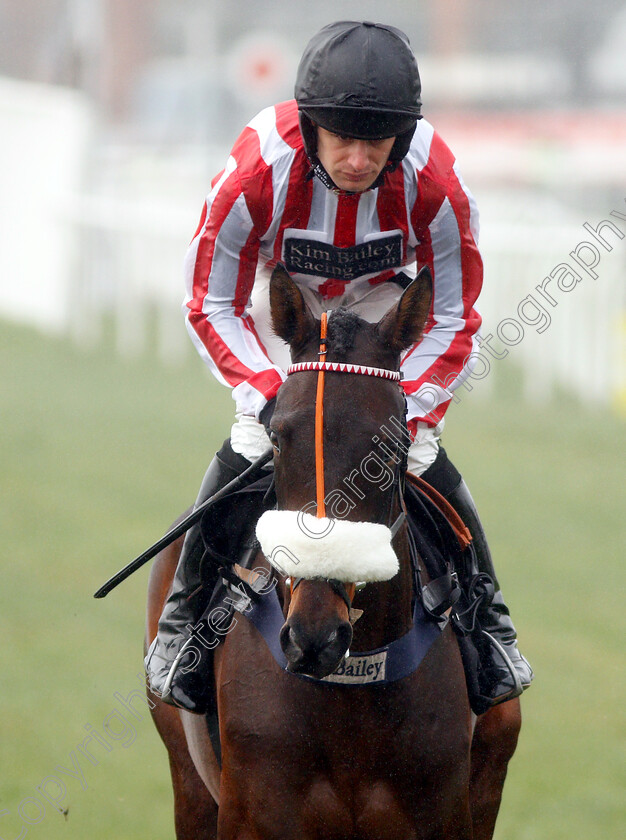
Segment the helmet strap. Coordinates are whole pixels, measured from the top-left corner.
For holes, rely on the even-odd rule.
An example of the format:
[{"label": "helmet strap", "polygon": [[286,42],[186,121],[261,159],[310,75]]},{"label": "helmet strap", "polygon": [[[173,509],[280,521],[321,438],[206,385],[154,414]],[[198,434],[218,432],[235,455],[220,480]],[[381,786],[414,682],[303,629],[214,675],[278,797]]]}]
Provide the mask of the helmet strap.
[{"label": "helmet strap", "polygon": [[[307,176],[307,181],[316,176],[327,189],[347,195],[356,195],[360,193],[346,190],[339,188],[331,178],[321,162],[316,157],[311,163],[311,168]],[[382,185],[386,174],[394,171],[401,161],[389,161],[379,174],[374,182],[368,187],[366,191],[378,188]]]},{"label": "helmet strap", "polygon": [[319,160],[316,158],[311,161],[312,166],[308,178],[317,177],[327,189],[337,192],[344,192],[333,181],[324,167]]},{"label": "helmet strap", "polygon": [[417,120],[415,125],[406,131],[396,136],[395,142],[390,152],[389,160],[393,165],[392,171],[401,163],[408,153],[411,143],[413,137],[417,127]]}]

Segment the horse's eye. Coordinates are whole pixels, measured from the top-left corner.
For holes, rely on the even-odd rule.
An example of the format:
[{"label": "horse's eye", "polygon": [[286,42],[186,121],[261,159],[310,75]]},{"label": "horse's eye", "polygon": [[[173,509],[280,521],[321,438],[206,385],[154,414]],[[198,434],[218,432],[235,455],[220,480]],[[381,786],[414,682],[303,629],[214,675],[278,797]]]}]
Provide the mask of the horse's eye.
[{"label": "horse's eye", "polygon": [[278,436],[274,430],[269,430],[269,438],[272,445],[276,453],[280,453],[280,446]]}]

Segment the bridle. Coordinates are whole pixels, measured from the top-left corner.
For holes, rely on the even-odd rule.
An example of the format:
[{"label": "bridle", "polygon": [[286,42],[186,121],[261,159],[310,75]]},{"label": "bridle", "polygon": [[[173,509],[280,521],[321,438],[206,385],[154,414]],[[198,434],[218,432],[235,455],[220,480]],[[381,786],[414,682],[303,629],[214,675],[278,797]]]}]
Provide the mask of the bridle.
[{"label": "bridle", "polygon": [[[316,518],[321,519],[326,517],[325,495],[323,425],[324,421],[324,388],[326,372],[365,375],[393,381],[400,385],[402,378],[401,372],[377,367],[340,362],[326,362],[327,342],[328,311],[321,314],[319,360],[291,364],[287,370],[287,375],[307,371],[317,371],[318,375],[317,382],[315,408],[315,431],[314,436],[315,452],[316,492]],[[393,485],[399,499],[400,512],[395,521],[389,526],[393,539],[406,518],[406,509],[403,497],[403,487],[408,447],[408,430],[406,430],[407,447],[402,450],[402,457],[396,463]],[[347,585],[338,580],[327,580],[335,593],[344,600],[350,615],[356,588],[355,582]],[[303,578],[290,578],[291,595]],[[393,495],[390,502],[389,521],[393,510]],[[406,429],[406,399],[405,401],[404,429]]]}]

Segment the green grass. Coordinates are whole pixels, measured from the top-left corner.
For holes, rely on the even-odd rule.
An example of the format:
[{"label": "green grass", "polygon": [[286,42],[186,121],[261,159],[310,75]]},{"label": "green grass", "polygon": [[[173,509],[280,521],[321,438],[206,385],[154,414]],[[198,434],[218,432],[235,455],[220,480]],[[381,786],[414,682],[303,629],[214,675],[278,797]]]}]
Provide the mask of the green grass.
[{"label": "green grass", "polygon": [[450,425],[446,442],[469,482],[487,528],[501,584],[518,629],[521,647],[536,671],[536,681],[523,698],[524,724],[517,753],[511,764],[496,839],[501,840],[619,840],[626,824],[626,729],[623,711],[626,698],[626,660],[623,647],[624,621],[626,522],[624,506],[624,458],[626,431],[623,422],[612,416],[585,416],[564,399],[558,409],[540,410],[511,401],[495,406],[482,403],[465,407]]},{"label": "green grass", "polygon": [[[91,594],[109,576],[155,540],[193,499],[209,459],[228,432],[232,413],[231,395],[212,381],[193,356],[182,368],[164,369],[152,358],[121,361],[105,349],[87,352],[13,325],[0,325],[2,446],[1,450],[3,570],[0,604],[2,714],[0,718],[0,837],[17,837],[25,826],[28,838],[156,839],[173,837],[171,793],[165,752],[140,699],[135,699],[136,718],[118,700],[140,687],[146,568],[100,602]],[[496,401],[467,396],[450,414],[444,444],[470,484],[489,534],[500,580],[520,633],[522,648],[536,669],[536,682],[523,699],[524,724],[518,751],[511,764],[497,834],[498,840],[619,840],[624,830],[624,588],[623,556],[626,536],[623,488],[624,423],[611,416],[584,415],[564,399],[557,407],[532,408],[510,395]],[[101,734],[108,723],[113,750],[91,740],[91,761],[78,749],[92,729]],[[38,786],[57,799],[67,816],[46,802]],[[504,362],[499,375],[514,376]]]}]

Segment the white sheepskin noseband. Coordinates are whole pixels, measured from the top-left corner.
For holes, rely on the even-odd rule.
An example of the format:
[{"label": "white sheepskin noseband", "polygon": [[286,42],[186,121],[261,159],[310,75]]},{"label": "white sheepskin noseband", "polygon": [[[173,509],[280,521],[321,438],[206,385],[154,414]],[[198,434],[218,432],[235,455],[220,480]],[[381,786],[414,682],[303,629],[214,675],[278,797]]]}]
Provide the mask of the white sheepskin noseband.
[{"label": "white sheepskin noseband", "polygon": [[388,580],[396,574],[399,567],[397,557],[391,545],[392,534],[389,528],[383,525],[369,522],[356,522],[316,517],[301,511],[280,511],[272,510],[264,513],[257,523],[256,534],[264,554],[277,571],[287,576],[309,579],[333,579],[345,582],[366,581],[370,582]]}]

